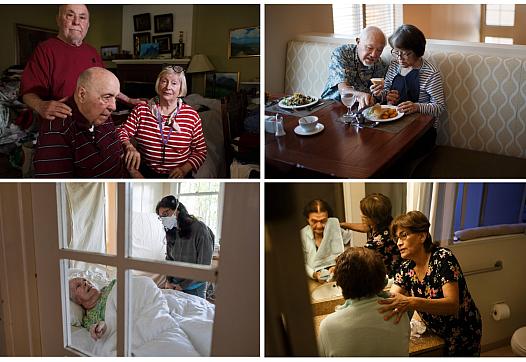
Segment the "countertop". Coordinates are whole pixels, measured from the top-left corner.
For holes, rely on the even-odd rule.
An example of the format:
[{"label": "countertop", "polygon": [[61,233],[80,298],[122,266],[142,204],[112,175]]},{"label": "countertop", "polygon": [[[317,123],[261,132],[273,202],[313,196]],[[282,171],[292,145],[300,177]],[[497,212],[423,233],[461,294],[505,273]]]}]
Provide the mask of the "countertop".
[{"label": "countertop", "polygon": [[[421,337],[410,337],[409,352],[409,356],[443,356],[445,345],[444,340],[431,332],[426,331]],[[321,321],[334,311],[336,306],[343,304],[344,300],[342,296],[341,298],[330,299],[316,302],[311,301],[313,307],[314,323],[316,336],[318,336]],[[309,278],[308,285],[310,293],[321,284]],[[414,312],[413,319],[419,319],[418,314]]]}]

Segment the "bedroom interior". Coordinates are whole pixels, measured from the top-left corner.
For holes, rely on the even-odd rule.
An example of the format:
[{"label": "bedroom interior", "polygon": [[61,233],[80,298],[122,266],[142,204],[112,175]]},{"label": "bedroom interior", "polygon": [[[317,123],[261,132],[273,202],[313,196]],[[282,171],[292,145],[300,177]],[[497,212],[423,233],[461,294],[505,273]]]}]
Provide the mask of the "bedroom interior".
[{"label": "bedroom interior", "polygon": [[[1,264],[0,294],[3,302],[0,311],[0,356],[259,356],[259,311],[252,306],[259,304],[259,184],[194,181],[162,183],[0,183],[0,223],[5,226],[0,237],[0,256]],[[216,237],[212,265],[206,266],[165,260],[166,242],[164,229],[154,210],[159,199],[170,194],[177,196],[190,212],[210,227]],[[68,280],[74,277],[84,277],[100,289],[113,279],[117,280],[106,307],[107,336],[95,343],[85,328],[78,327],[79,317],[77,305],[68,300]],[[205,299],[178,291],[156,287],[160,275],[170,275],[210,283]],[[239,285],[243,285],[246,295],[239,299]],[[120,331],[128,331],[126,340]],[[233,327],[232,319],[240,320]]]},{"label": "bedroom interior", "polygon": [[[121,83],[122,92],[134,98],[151,98],[154,94],[154,84],[158,73],[166,65],[178,65],[187,70],[188,94],[184,101],[197,109],[202,121],[203,129],[209,152],[204,165],[194,174],[195,178],[259,177],[259,147],[255,147],[254,138],[259,142],[259,77],[260,63],[259,54],[247,55],[237,55],[230,52],[231,41],[230,33],[235,30],[256,27],[259,35],[259,5],[141,5],[89,4],[90,28],[85,40],[102,54],[105,66],[117,75]],[[7,100],[2,105],[0,161],[0,178],[31,178],[31,155],[36,131],[31,117],[21,115],[26,106],[18,101],[17,94],[24,57],[19,55],[22,49],[32,49],[36,44],[19,43],[19,27],[33,31],[32,36],[39,36],[43,33],[49,34],[56,30],[55,18],[58,5],[1,5],[0,21],[3,37],[4,51],[0,57],[0,68],[3,75],[0,90]],[[135,40],[139,34],[145,35],[139,41],[159,41],[163,49],[153,58],[137,53]],[[243,119],[230,116],[232,110],[227,105],[230,97],[246,99],[237,107],[242,107]],[[120,104],[112,116],[116,124],[122,123],[130,112],[128,105]],[[247,145],[251,152],[249,157],[225,158],[232,148],[237,147],[238,142],[243,149]],[[235,75],[235,79],[225,88],[219,83],[220,75]],[[243,131],[234,135],[227,131],[233,121]],[[207,67],[200,63],[201,56],[208,58]],[[206,80],[212,76],[212,84]]]}]

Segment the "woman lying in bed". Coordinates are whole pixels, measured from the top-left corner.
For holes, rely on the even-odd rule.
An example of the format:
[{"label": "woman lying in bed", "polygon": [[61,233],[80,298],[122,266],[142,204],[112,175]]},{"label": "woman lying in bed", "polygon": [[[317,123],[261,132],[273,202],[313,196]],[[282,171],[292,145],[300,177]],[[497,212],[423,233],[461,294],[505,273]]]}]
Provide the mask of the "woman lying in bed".
[{"label": "woman lying in bed", "polygon": [[86,312],[82,320],[82,327],[88,329],[92,338],[96,340],[100,339],[106,331],[107,327],[104,321],[105,317],[106,301],[107,303],[108,296],[116,282],[115,278],[111,283],[100,290],[89,281],[84,278],[77,277],[70,280],[69,283],[70,299],[77,304],[83,307],[86,311]]},{"label": "woman lying in bed", "polygon": [[[210,350],[213,322],[215,311],[214,305],[201,298],[174,290],[162,290],[158,288],[151,278],[141,276],[132,276],[128,290],[130,298],[130,324],[131,353],[136,356],[210,356]],[[117,296],[117,282],[113,280],[100,290],[86,278],[76,277],[69,280],[70,299],[84,308],[84,314],[81,325],[90,332],[91,338],[96,341],[88,345],[88,353],[98,356],[116,356]],[[85,337],[90,338],[86,332]]]}]

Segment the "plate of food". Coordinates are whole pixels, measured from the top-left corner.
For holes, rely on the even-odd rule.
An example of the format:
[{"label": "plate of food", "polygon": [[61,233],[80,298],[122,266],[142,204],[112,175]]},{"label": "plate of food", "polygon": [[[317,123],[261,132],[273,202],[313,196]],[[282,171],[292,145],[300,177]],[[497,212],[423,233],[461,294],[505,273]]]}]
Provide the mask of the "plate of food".
[{"label": "plate of food", "polygon": [[292,96],[284,97],[278,104],[279,107],[286,109],[295,109],[308,107],[317,103],[319,99],[317,97],[307,96],[300,93],[294,93]]},{"label": "plate of food", "polygon": [[378,122],[387,122],[396,120],[402,117],[404,113],[398,111],[396,106],[392,105],[381,105],[377,104],[364,110],[362,113],[367,120]]}]

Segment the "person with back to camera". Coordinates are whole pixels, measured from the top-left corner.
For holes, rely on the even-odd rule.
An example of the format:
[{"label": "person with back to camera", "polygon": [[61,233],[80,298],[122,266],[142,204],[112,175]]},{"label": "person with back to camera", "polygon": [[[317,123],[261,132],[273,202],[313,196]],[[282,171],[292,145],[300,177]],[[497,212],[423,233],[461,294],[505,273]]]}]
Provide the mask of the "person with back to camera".
[{"label": "person with back to camera", "polygon": [[[191,107],[183,102],[182,97],[186,96],[187,91],[186,80],[183,69],[178,66],[168,66],[159,73],[156,81],[155,88],[158,95],[150,100],[147,104],[139,104],[134,108],[126,121],[118,130],[119,138],[125,150],[125,163],[129,169],[138,169],[145,178],[192,178],[192,171],[196,172],[206,159],[207,149],[204,137],[201,120],[197,112]],[[129,141],[133,137],[137,144],[137,148]]]},{"label": "person with back to camera", "polygon": [[386,39],[382,30],[374,26],[368,26],[361,31],[359,36],[356,40],[356,45],[352,44],[345,44],[336,48],[332,54],[329,66],[329,77],[320,97],[340,100],[340,90],[347,89],[355,95],[358,101],[360,109],[374,104],[375,100],[373,96],[370,92],[371,78],[383,78],[388,67],[380,57],[386,44]]},{"label": "person with back to camera", "polygon": [[[194,216],[189,214],[185,206],[177,199],[174,196],[171,195],[161,198],[156,207],[156,213],[160,217],[166,232],[167,247],[166,258],[168,260],[195,264],[210,265],[214,248],[214,235],[212,231],[206,224],[199,220]],[[206,282],[167,276],[167,280],[165,288],[178,290],[204,298],[207,285]]]},{"label": "person with back to camera", "polygon": [[335,259],[344,250],[344,246],[351,243],[352,232],[340,228],[338,219],[334,217],[332,209],[326,201],[319,199],[313,199],[304,208],[303,214],[308,224],[301,229],[300,233],[302,242],[307,274],[309,277],[319,282],[326,282],[334,270]]},{"label": "person with back to camera", "polygon": [[[88,68],[95,67],[105,67],[102,60],[96,49],[83,41],[87,34],[90,24],[90,15],[86,5],[80,4],[59,5],[59,10],[56,20],[58,27],[58,35],[39,44],[29,59],[22,75],[20,91],[24,103],[37,112],[41,118],[46,120],[63,119],[72,115],[72,109],[65,100],[73,95],[79,75]],[[119,100],[129,104],[135,104],[143,102],[139,99],[132,99],[119,92],[117,96]]]},{"label": "person with back to camera", "polygon": [[393,279],[402,261],[398,248],[390,233],[390,224],[393,219],[391,202],[388,197],[380,193],[374,193],[367,196],[360,201],[360,206],[362,223],[341,223],[342,228],[367,233],[367,242],[364,246],[379,253],[386,267],[387,275]]},{"label": "person with back to camera", "polygon": [[394,317],[394,322],[398,323],[401,317],[405,316],[407,311],[417,311],[428,329],[445,340],[448,356],[479,356],[482,331],[481,315],[468,289],[467,284],[458,261],[450,250],[433,243],[429,230],[430,224],[426,216],[418,211],[411,211],[406,214],[400,215],[392,222],[391,231],[396,238],[401,255],[404,260],[391,288],[392,297],[378,302],[383,305],[379,311],[384,314],[384,319],[388,320]]},{"label": "person with back to camera", "polygon": [[346,302],[321,322],[318,341],[320,355],[333,357],[356,356],[408,356],[410,328],[407,313],[401,316],[400,323],[396,324],[386,322],[378,312],[378,301],[388,297],[388,293],[382,291],[386,284],[386,271],[385,266],[379,255],[372,250],[362,247],[349,247],[337,258],[334,276],[337,285],[341,288]]}]

